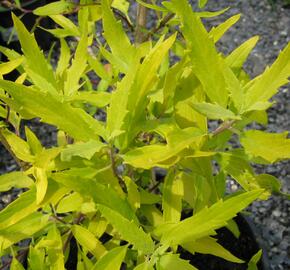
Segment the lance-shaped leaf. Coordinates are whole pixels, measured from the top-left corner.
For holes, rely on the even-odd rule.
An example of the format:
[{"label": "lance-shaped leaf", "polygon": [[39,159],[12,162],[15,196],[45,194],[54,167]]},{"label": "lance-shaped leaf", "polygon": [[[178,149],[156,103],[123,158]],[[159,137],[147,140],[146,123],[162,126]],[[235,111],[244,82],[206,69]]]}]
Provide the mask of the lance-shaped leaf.
[{"label": "lance-shaped leaf", "polygon": [[90,104],[99,108],[104,107],[110,103],[111,98],[111,94],[106,92],[101,92],[85,91],[81,91],[83,92],[79,92],[75,95],[68,97],[67,100],[72,102],[75,101],[82,101],[82,102]]},{"label": "lance-shaped leaf", "polygon": [[121,247],[117,247],[111,250],[97,261],[97,263],[93,266],[92,270],[115,270],[120,269],[123,261],[124,261],[127,251],[127,246],[119,246]]},{"label": "lance-shaped leaf", "polygon": [[10,270],[25,270],[22,264],[14,257],[13,258],[10,266]]},{"label": "lance-shaped leaf", "polygon": [[200,20],[192,11],[191,7],[186,0],[173,0],[172,3],[177,14],[180,18],[183,26],[182,31],[190,49],[189,55],[192,61],[194,72],[200,81],[206,93],[211,100],[211,101],[215,102],[224,107],[226,106],[228,99],[228,92],[223,73],[224,62],[221,56],[217,52],[213,41]]},{"label": "lance-shaped leaf", "polygon": [[106,219],[116,230],[121,236],[125,240],[132,244],[135,249],[145,254],[151,254],[154,250],[154,243],[150,235],[144,232],[142,228],[132,220],[127,219],[119,213],[103,205],[98,205],[99,210]]},{"label": "lance-shaped leaf", "polygon": [[227,220],[231,219],[239,212],[246,207],[256,199],[260,196],[263,190],[254,190],[256,191],[247,192],[230,198],[224,201],[221,200],[214,204],[209,208],[204,208],[196,214],[191,217],[184,220],[175,225],[169,227],[163,235],[161,241],[161,243],[167,244],[172,246],[192,241],[207,236],[215,234],[215,230],[226,225]]},{"label": "lance-shaped leaf", "polygon": [[[201,133],[194,128],[187,128],[189,129],[179,131],[171,134],[171,138],[169,139],[169,143],[165,145],[150,145],[142,147],[137,148],[129,151],[122,156],[125,162],[126,163],[138,168],[149,169],[156,166],[160,166],[167,167],[172,164],[165,164],[169,159],[173,159],[173,163],[178,161],[177,155],[183,150],[191,145],[191,144],[200,140],[202,136]],[[161,164],[164,163],[164,165]]]},{"label": "lance-shaped leaf", "polygon": [[74,236],[80,245],[81,245],[87,250],[93,254],[97,259],[100,259],[107,251],[106,249],[99,240],[95,238],[94,234],[93,234],[85,228],[81,226],[77,225],[73,225],[72,230]]},{"label": "lance-shaped leaf", "polygon": [[39,212],[36,212],[26,216],[25,218],[18,222],[4,229],[0,229],[0,252],[1,252],[15,243],[19,242],[21,240],[29,238],[34,234],[41,230],[42,229],[48,224],[48,218],[50,217]]},{"label": "lance-shaped leaf", "polygon": [[271,66],[266,68],[264,72],[258,77],[248,83],[245,87],[246,93],[245,108],[249,108],[254,104],[258,102],[265,102],[269,99],[277,92],[279,87],[283,86],[284,84],[288,83],[288,79],[290,75],[290,42],[283,50],[275,61]]},{"label": "lance-shaped leaf", "polygon": [[215,43],[224,35],[226,31],[227,31],[240,19],[241,15],[239,14],[238,14],[231,17],[224,22],[215,27],[212,28],[209,33],[213,38]]},{"label": "lance-shaped leaf", "polygon": [[287,132],[282,133],[278,134],[274,133],[267,133],[262,131],[256,130],[250,130],[245,132],[244,132],[241,138],[241,143],[245,149],[246,153],[247,153],[253,157],[259,157],[271,163],[284,159],[290,158],[290,139],[287,139]]},{"label": "lance-shaped leaf", "polygon": [[43,6],[37,8],[33,10],[33,12],[35,15],[42,16],[53,15],[67,13],[71,12],[75,6],[76,5],[72,2],[66,1],[56,1]]},{"label": "lance-shaped leaf", "polygon": [[39,249],[35,248],[30,245],[29,250],[29,255],[27,259],[28,261],[29,266],[31,270],[44,270],[46,269],[45,262],[45,250],[41,249]]},{"label": "lance-shaped leaf", "polygon": [[62,102],[48,93],[43,93],[31,87],[21,85],[8,81],[0,80],[0,87],[7,91],[13,99],[5,97],[0,97],[12,108],[25,118],[41,117],[42,121],[56,126],[60,129],[66,132],[75,139],[82,140],[96,139],[98,135],[106,137],[105,134],[105,130],[102,124],[88,114],[83,110],[78,108],[74,108],[66,102]]},{"label": "lance-shaped leaf", "polygon": [[11,173],[7,173],[0,176],[0,192],[6,191],[10,190],[12,187],[19,188],[24,188],[31,187],[33,184],[33,180],[29,177],[23,172],[9,172]]},{"label": "lance-shaped leaf", "polygon": [[[111,9],[110,8],[108,0],[101,0],[102,5],[103,19],[104,35],[112,51],[113,55],[119,59],[121,64],[119,67],[121,71],[126,72],[135,55],[136,50],[134,46],[132,46],[127,36],[122,27],[121,22],[116,20]],[[122,46],[119,45],[122,44]]]},{"label": "lance-shaped leaf", "polygon": [[157,263],[157,270],[173,270],[177,269],[190,270],[197,270],[197,268],[196,268],[187,261],[180,258],[178,254],[166,254],[162,256],[161,256],[158,262]]},{"label": "lance-shaped leaf", "polygon": [[48,241],[53,241],[54,244],[51,246],[47,245],[47,250],[49,265],[49,269],[54,270],[65,270],[64,265],[64,261],[63,246],[62,239],[60,233],[55,224],[54,224],[50,230],[48,232],[46,239]]},{"label": "lance-shaped leaf", "polygon": [[24,57],[20,57],[18,58],[17,58],[8,62],[1,63],[0,66],[0,75],[4,75],[9,73],[15,69],[24,61]]},{"label": "lance-shaped leaf", "polygon": [[224,259],[231,262],[238,263],[243,263],[244,261],[240,259],[235,256],[216,241],[218,240],[211,237],[205,237],[195,241],[182,244],[182,247],[192,253],[196,253],[195,252],[203,254],[210,254]]},{"label": "lance-shaped leaf", "polygon": [[64,93],[69,96],[75,94],[78,90],[80,87],[79,83],[80,79],[84,72],[87,66],[87,52],[88,40],[87,35],[88,34],[84,33],[79,42],[71,65],[67,71],[67,76],[64,85]]},{"label": "lance-shaped leaf", "polygon": [[253,49],[257,43],[259,39],[259,37],[258,36],[254,36],[243,43],[229,54],[226,58],[226,61],[227,65],[233,69],[241,69],[244,63]]},{"label": "lance-shaped leaf", "polygon": [[106,146],[105,144],[99,141],[95,140],[90,140],[84,143],[80,142],[70,145],[69,145],[64,149],[61,152],[61,157],[62,161],[70,161],[73,157],[77,156],[85,158],[89,160],[93,157],[94,154],[98,152]]},{"label": "lance-shaped leaf", "polygon": [[67,44],[65,40],[66,39],[60,39],[60,43],[61,47],[60,52],[60,57],[57,64],[56,73],[57,76],[62,76],[62,75],[66,70],[69,64],[70,58],[70,49]]},{"label": "lance-shaped leaf", "polygon": [[26,58],[27,64],[32,71],[42,77],[56,89],[56,82],[53,71],[51,67],[48,63],[38,46],[33,35],[34,34],[30,34],[21,21],[13,14],[12,15],[15,29],[16,29],[19,40],[20,41],[22,50]]},{"label": "lance-shaped leaf", "polygon": [[57,173],[52,174],[52,178],[63,185],[69,187],[84,196],[88,196],[92,198],[96,204],[101,204],[112,209],[116,211],[121,215],[130,220],[135,220],[133,221],[138,222],[134,212],[128,202],[120,197],[120,196],[112,187],[98,183],[91,179],[94,177],[85,178],[80,175],[73,175],[73,173],[69,171]]},{"label": "lance-shaped leaf", "polygon": [[180,178],[179,176],[180,175],[175,173],[174,169],[173,169],[168,172],[168,173],[165,179],[164,185],[163,188],[162,205],[163,213],[163,218],[164,222],[168,222],[175,223],[179,222],[179,221],[181,217],[182,203],[183,193],[183,183]]},{"label": "lance-shaped leaf", "polygon": [[192,103],[191,106],[197,111],[202,114],[206,116],[210,119],[219,119],[223,120],[234,119],[241,119],[240,116],[235,115],[233,112],[217,104],[213,104],[204,102],[205,103]]}]

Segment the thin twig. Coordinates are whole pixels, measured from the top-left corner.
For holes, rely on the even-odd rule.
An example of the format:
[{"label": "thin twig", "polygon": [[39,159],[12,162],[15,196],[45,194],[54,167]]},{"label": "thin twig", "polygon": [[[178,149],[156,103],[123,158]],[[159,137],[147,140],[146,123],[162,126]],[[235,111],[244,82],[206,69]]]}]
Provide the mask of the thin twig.
[{"label": "thin twig", "polygon": [[163,18],[159,24],[148,33],[146,34],[148,35],[145,35],[143,40],[141,41],[143,42],[147,40],[149,40],[149,38],[150,38],[159,31],[164,28],[171,19],[174,18],[175,14],[174,13],[170,13],[168,14]]},{"label": "thin twig", "polygon": [[219,127],[212,132],[212,135],[215,136],[221,133],[226,130],[230,129],[236,121],[237,120],[231,120],[229,121],[223,122]]},{"label": "thin twig", "polygon": [[119,181],[119,183],[122,189],[126,194],[127,192],[127,190],[126,185],[124,181],[120,175],[118,174],[115,158],[114,152],[114,148],[112,146],[109,151],[109,154],[111,162],[111,167],[114,175]]},{"label": "thin twig", "polygon": [[112,8],[113,11],[115,15],[116,15],[125,22],[128,27],[130,30],[130,31],[134,32],[134,27],[131,23],[126,16],[123,15],[120,11],[115,8]]},{"label": "thin twig", "polygon": [[[137,44],[139,44],[143,42],[144,38],[144,29],[146,29],[147,17],[147,13],[148,9],[144,6],[139,3],[138,2],[137,10],[136,23],[135,40]],[[145,2],[147,2],[146,0]]]}]

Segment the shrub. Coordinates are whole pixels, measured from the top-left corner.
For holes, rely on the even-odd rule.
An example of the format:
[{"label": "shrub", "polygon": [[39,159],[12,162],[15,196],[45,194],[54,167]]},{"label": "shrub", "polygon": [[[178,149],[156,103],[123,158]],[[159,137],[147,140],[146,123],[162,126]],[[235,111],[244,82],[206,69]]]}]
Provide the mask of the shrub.
[{"label": "shrub", "polygon": [[[24,188],[25,192],[0,212],[0,237],[1,255],[13,254],[11,269],[22,269],[18,259],[27,253],[28,269],[63,269],[74,239],[77,243],[77,255],[78,269],[120,269],[122,262],[130,269],[196,269],[186,261],[179,258],[176,247],[180,246],[192,253],[199,252],[212,254],[237,263],[243,262],[217,243],[213,237],[217,229],[226,225],[234,231],[233,217],[256,199],[265,200],[273,193],[280,193],[280,183],[274,176],[266,174],[256,175],[251,164],[270,164],[290,157],[290,141],[285,133],[279,134],[249,129],[252,121],[267,126],[267,109],[272,106],[271,98],[290,76],[290,44],[281,52],[276,61],[261,74],[252,80],[243,69],[243,65],[259,38],[254,37],[246,41],[228,55],[221,55],[214,45],[232,25],[239,20],[238,14],[207,32],[200,19],[226,12],[193,12],[186,0],[165,1],[159,6],[139,2],[139,13],[144,15],[146,8],[154,10],[159,16],[156,26],[149,30],[145,29],[142,15],[138,16],[135,43],[131,42],[132,33],[128,34],[134,26],[128,17],[128,1],[114,1],[102,0],[100,4],[85,0],[78,4],[63,1],[51,3],[34,11],[37,15],[50,17],[60,27],[46,30],[60,39],[60,55],[56,67],[50,63],[20,20],[13,14],[14,25],[22,47],[23,55],[1,47],[1,51],[10,61],[0,64],[0,75],[5,75],[16,68],[20,74],[16,81],[0,80],[1,96],[1,141],[21,167],[20,171],[8,173],[0,177],[0,191],[7,191],[14,187]],[[25,126],[25,138],[19,137],[21,120],[35,118],[58,128],[58,144],[50,148],[43,147],[37,137],[29,128]],[[242,188],[235,193],[225,194],[226,177],[232,177]],[[77,12],[78,25],[62,14]],[[218,121],[219,127],[212,131],[207,126],[213,120]],[[28,247],[23,249],[17,243],[25,239],[30,239]],[[73,54],[68,41],[78,41]],[[125,30],[114,14],[126,24]],[[93,74],[96,78],[93,84],[90,79]],[[99,117],[101,113],[106,116],[104,120]],[[202,8],[206,1],[199,1]],[[187,217],[181,218],[183,212]]]}]

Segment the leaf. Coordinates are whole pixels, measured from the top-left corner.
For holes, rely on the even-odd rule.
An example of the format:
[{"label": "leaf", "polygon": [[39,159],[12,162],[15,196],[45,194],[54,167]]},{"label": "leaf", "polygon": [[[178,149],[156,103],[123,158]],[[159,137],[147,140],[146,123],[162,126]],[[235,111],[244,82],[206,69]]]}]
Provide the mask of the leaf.
[{"label": "leaf", "polygon": [[64,38],[61,38],[60,41],[61,48],[60,49],[60,57],[57,64],[56,73],[57,76],[62,76],[62,75],[66,70],[69,64],[71,54],[70,53],[70,49],[67,44]]},{"label": "leaf", "polygon": [[[122,27],[121,22],[116,20],[111,9],[110,9],[108,0],[102,0],[101,5],[103,14],[103,18],[104,36],[110,47],[113,55],[119,59],[121,64],[119,67],[122,72],[126,72],[128,70],[128,66],[132,61],[136,51],[135,47],[132,46],[129,40]],[[122,46],[119,45],[122,44]]]},{"label": "leaf", "polygon": [[204,103],[191,103],[191,106],[197,111],[202,114],[206,116],[210,119],[219,119],[223,120],[234,119],[238,120],[241,119],[240,116],[236,115],[231,111],[222,107],[221,105],[208,103],[202,102]]},{"label": "leaf", "polygon": [[244,261],[238,258],[231,253],[227,250],[221,245],[216,241],[218,240],[211,237],[204,237],[193,242],[189,242],[182,244],[182,247],[189,251],[192,254],[196,252],[198,253],[205,254],[210,254],[224,259],[231,262],[238,263],[244,263]]},{"label": "leaf", "polygon": [[138,226],[133,220],[129,220],[117,212],[103,205],[98,205],[98,208],[101,213],[107,220],[118,232],[122,238],[132,244],[134,248],[141,252],[145,254],[151,254],[154,250],[154,243],[149,234],[146,234],[141,227]]},{"label": "leaf", "polygon": [[45,270],[45,252],[43,249],[39,249],[35,248],[31,245],[29,246],[29,250],[28,263],[30,268],[28,269],[35,270]]},{"label": "leaf", "polygon": [[96,136],[100,135],[106,137],[104,128],[102,124],[79,108],[74,108],[67,103],[60,101],[48,93],[42,93],[31,87],[24,86],[8,81],[0,80],[0,86],[8,92],[13,98],[13,100],[5,98],[5,101],[9,106],[22,115],[29,117],[27,118],[40,117],[45,122],[56,126],[66,132],[72,137],[76,139],[83,140],[96,139]]},{"label": "leaf", "polygon": [[26,58],[27,66],[36,74],[37,74],[45,80],[52,85],[52,87],[56,89],[56,82],[53,71],[51,67],[47,62],[43,54],[39,48],[37,44],[33,35],[29,33],[21,21],[12,13],[12,17],[14,24],[21,46],[23,52]]},{"label": "leaf", "polygon": [[245,107],[246,109],[253,105],[254,103],[259,102],[263,102],[267,101],[277,92],[278,88],[282,86],[287,83],[288,83],[288,79],[290,75],[290,60],[289,62],[290,54],[290,42],[283,50],[273,64],[268,68],[266,68],[264,72],[258,77],[251,81],[245,86],[246,92]]},{"label": "leaf", "polygon": [[117,270],[121,268],[121,265],[125,258],[127,250],[127,246],[128,245],[124,246],[117,247],[111,250],[102,257],[97,262],[93,267],[92,270]]},{"label": "leaf", "polygon": [[111,76],[110,75],[107,71],[104,66],[98,59],[93,57],[93,56],[89,54],[88,57],[88,62],[90,66],[99,77],[104,80],[109,81],[111,80]]},{"label": "leaf", "polygon": [[27,140],[27,142],[30,148],[32,154],[35,155],[41,152],[43,148],[42,147],[41,143],[33,132],[26,126],[25,127],[25,133]]},{"label": "leaf", "polygon": [[176,173],[174,169],[173,169],[168,172],[164,182],[163,191],[162,201],[163,217],[164,222],[177,223],[180,221],[181,215],[182,206],[183,190],[183,183],[180,178],[180,175]]},{"label": "leaf", "polygon": [[[63,245],[61,236],[59,231],[56,226],[56,224],[54,224],[48,232],[46,239],[46,240],[50,241],[54,241],[52,246],[46,246],[47,250],[49,265],[49,269],[54,270],[65,270],[64,263]],[[43,238],[37,243],[40,244],[43,239]]]},{"label": "leaf", "polygon": [[54,22],[58,24],[62,27],[67,31],[71,32],[71,35],[76,36],[80,36],[80,32],[78,27],[69,19],[62,15],[53,15],[49,16]]},{"label": "leaf", "polygon": [[241,69],[244,63],[248,57],[250,53],[258,42],[259,38],[258,36],[254,36],[246,41],[237,48],[230,53],[226,58],[226,62],[228,66],[229,66],[233,69]]},{"label": "leaf", "polygon": [[287,132],[282,133],[278,134],[274,133],[267,133],[262,131],[254,130],[250,130],[244,132],[241,138],[241,143],[245,149],[246,153],[253,157],[260,157],[269,162],[272,163],[276,162],[280,160],[290,158],[290,139],[287,139]]},{"label": "leaf", "polygon": [[59,14],[68,13],[72,11],[75,6],[75,3],[63,0],[62,1],[58,1],[54,2],[48,4],[37,8],[33,10],[33,12],[35,15],[42,16],[54,15]]},{"label": "leaf", "polygon": [[10,226],[0,230],[0,252],[4,251],[6,249],[15,243],[16,243],[24,239],[30,238],[32,236],[36,233],[41,230],[48,224],[48,220],[49,216],[39,212],[35,212],[31,214],[29,214],[24,218],[16,223]]},{"label": "leaf", "polygon": [[260,196],[263,190],[253,190],[255,191],[246,192],[242,194],[232,197],[224,201],[221,200],[214,204],[209,208],[204,208],[196,214],[189,218],[185,219],[177,224],[173,226],[163,235],[161,239],[161,243],[171,245],[171,246],[188,242],[210,235],[215,234],[215,230],[225,225],[226,225],[226,221],[232,218],[239,212],[251,203]]},{"label": "leaf", "polygon": [[14,187],[15,188],[27,188],[32,186],[34,182],[33,181],[33,180],[24,173],[22,172],[9,172],[11,173],[7,173],[0,176],[0,192],[4,192],[9,190]]},{"label": "leaf", "polygon": [[204,8],[208,1],[209,0],[199,0],[198,3],[199,8]]},{"label": "leaf", "polygon": [[64,161],[69,161],[74,157],[78,156],[89,160],[93,157],[95,153],[100,152],[106,145],[103,143],[99,141],[90,139],[90,140],[84,143],[80,142],[69,145],[64,149],[61,152],[61,160]]},{"label": "leaf", "polygon": [[[133,166],[139,168],[149,169],[156,166],[162,166],[162,163],[174,157],[177,163],[176,156],[183,150],[188,147],[193,143],[201,138],[200,132],[194,128],[190,128],[185,130],[181,130],[176,132],[178,136],[177,137],[175,133],[175,139],[166,145],[157,145],[157,144],[136,148],[125,153],[122,157],[124,160],[124,162]],[[165,162],[165,167],[167,167],[166,164]]]},{"label": "leaf", "polygon": [[82,247],[84,248],[91,252],[97,259],[100,259],[107,251],[106,249],[98,239],[96,239],[94,235],[89,231],[85,228],[81,226],[77,225],[73,225],[72,227],[72,231],[74,236],[80,245],[84,246]]},{"label": "leaf", "polygon": [[58,203],[56,211],[58,213],[66,213],[70,212],[79,211],[83,202],[83,198],[82,197],[79,193],[75,192],[72,193],[66,196]]},{"label": "leaf", "polygon": [[128,197],[128,201],[132,207],[132,208],[136,210],[139,208],[140,208],[140,194],[138,190],[138,187],[134,181],[129,177],[125,176],[124,179],[127,189]]},{"label": "leaf", "polygon": [[10,266],[10,270],[25,270],[22,264],[14,257],[13,258]]},{"label": "leaf", "polygon": [[83,92],[78,92],[76,95],[70,96],[67,100],[71,102],[76,101],[82,101],[82,102],[90,104],[99,108],[101,108],[107,106],[110,102],[111,98],[111,94],[106,92],[101,92],[85,91],[81,91]]},{"label": "leaf", "polygon": [[9,73],[15,69],[20,65],[21,65],[24,60],[24,58],[22,57],[18,57],[20,58],[17,58],[8,62],[2,63],[0,65],[0,75],[4,75]]},{"label": "leaf", "polygon": [[[173,0],[172,3],[177,14],[180,18],[182,25],[182,32],[188,45],[189,53],[195,74],[201,83],[205,92],[212,102],[215,102],[225,108],[228,100],[228,92],[223,73],[224,61],[217,52],[213,41],[200,20],[194,12],[193,14],[191,7],[186,0]],[[211,77],[207,75],[211,73]]]},{"label": "leaf", "polygon": [[248,266],[247,270],[258,270],[257,264],[261,258],[262,254],[262,249],[260,249],[251,259],[248,264]]},{"label": "leaf", "polygon": [[4,139],[9,145],[11,149],[11,150],[15,155],[15,156],[21,160],[28,162],[32,162],[34,161],[34,157],[32,155],[30,151],[30,148],[26,141],[25,141],[15,134],[6,129],[1,129],[0,132],[0,137],[3,137]]},{"label": "leaf", "polygon": [[196,268],[187,261],[180,258],[178,254],[164,254],[166,255],[162,255],[157,263],[157,270],[174,270],[178,269],[189,270],[197,270],[197,268]]},{"label": "leaf", "polygon": [[239,20],[241,16],[240,14],[236,14],[228,19],[224,22],[220,24],[216,27],[214,27],[210,30],[209,35],[211,35],[213,37],[214,43],[215,43],[220,40],[220,39],[225,33],[227,31]]},{"label": "leaf", "polygon": [[112,4],[111,5],[112,7],[117,9],[124,13],[127,17],[128,16],[128,12],[129,6],[130,5],[128,1],[126,0],[113,0]]},{"label": "leaf", "polygon": [[80,87],[79,82],[87,66],[87,52],[88,40],[86,32],[81,38],[79,42],[71,65],[68,69],[67,72],[67,76],[64,85],[64,93],[69,96],[75,94],[78,90]]},{"label": "leaf", "polygon": [[47,177],[46,170],[42,168],[34,168],[34,172],[36,179],[36,202],[38,206],[43,200],[45,196],[47,189],[48,185],[48,181]]}]

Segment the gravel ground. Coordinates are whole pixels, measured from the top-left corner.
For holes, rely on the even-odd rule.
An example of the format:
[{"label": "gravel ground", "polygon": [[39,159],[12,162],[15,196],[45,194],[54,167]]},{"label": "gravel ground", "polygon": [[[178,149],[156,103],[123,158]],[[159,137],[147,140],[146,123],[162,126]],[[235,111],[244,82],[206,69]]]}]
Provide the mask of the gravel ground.
[{"label": "gravel ground", "polygon": [[[255,0],[209,0],[208,7],[209,10],[218,10],[229,6],[232,7],[225,15],[221,16],[217,19],[211,19],[207,21],[208,26],[216,25],[232,15],[242,13],[241,19],[222,39],[218,44],[219,48],[226,54],[230,52],[241,43],[254,35],[260,35],[260,40],[246,64],[246,69],[253,77],[262,72],[266,66],[272,63],[280,51],[290,40],[290,9],[283,8],[283,1],[276,1],[274,10],[267,0],[253,1]],[[290,222],[289,218],[290,208],[290,202],[283,198],[275,196],[266,201],[254,203],[250,208],[254,222],[262,236],[264,242],[264,246],[269,258],[270,269],[277,270],[283,270],[290,269]],[[290,94],[288,85],[280,90],[274,99],[276,103],[269,111],[269,124],[266,130],[275,132],[290,131]],[[284,192],[290,192],[290,161],[285,162],[281,162],[272,166],[256,166],[257,173],[268,173],[277,177],[281,180]],[[41,125],[36,121],[32,121],[29,125],[39,136],[44,145],[53,145],[56,139],[56,129],[47,125]],[[16,170],[17,166],[11,159],[7,151],[0,145],[0,174],[11,171]],[[0,210],[5,205],[13,200],[20,191],[16,189],[8,193],[2,193],[0,199]],[[257,124],[254,128],[266,129]]]}]

